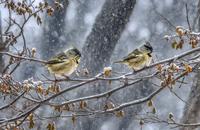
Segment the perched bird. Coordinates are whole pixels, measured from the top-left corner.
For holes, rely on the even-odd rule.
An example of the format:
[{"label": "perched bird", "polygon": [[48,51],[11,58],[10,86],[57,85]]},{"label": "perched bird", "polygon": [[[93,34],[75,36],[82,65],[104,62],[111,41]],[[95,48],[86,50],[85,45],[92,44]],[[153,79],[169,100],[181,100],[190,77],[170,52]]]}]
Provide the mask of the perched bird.
[{"label": "perched bird", "polygon": [[151,55],[153,51],[153,49],[149,42],[146,41],[143,45],[134,50],[121,60],[119,61],[113,62],[116,63],[120,63],[125,64],[127,65],[135,71],[139,70],[150,64],[152,59],[152,55]]},{"label": "perched bird", "polygon": [[73,47],[74,48],[70,48],[65,51],[61,53],[60,53],[54,57],[50,58],[51,59],[47,61],[46,65],[50,73],[52,73],[56,75],[63,76],[68,76],[70,75],[75,71],[79,64],[81,56],[81,54],[79,50]]}]

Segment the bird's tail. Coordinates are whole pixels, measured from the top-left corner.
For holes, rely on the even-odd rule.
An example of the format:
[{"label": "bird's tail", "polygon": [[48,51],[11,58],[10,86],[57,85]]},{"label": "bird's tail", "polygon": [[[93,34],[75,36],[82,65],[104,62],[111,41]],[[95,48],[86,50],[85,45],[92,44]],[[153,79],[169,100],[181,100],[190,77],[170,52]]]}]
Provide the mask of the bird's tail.
[{"label": "bird's tail", "polygon": [[124,61],[120,60],[122,61],[115,61],[112,63],[124,63]]}]

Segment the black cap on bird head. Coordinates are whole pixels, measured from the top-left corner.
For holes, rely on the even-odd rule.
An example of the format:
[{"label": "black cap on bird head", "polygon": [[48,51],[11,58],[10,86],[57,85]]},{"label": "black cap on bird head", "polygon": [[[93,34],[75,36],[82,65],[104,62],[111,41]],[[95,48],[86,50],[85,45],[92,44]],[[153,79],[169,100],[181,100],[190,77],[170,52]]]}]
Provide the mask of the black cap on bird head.
[{"label": "black cap on bird head", "polygon": [[153,48],[150,43],[151,42],[145,41],[144,47],[148,50],[150,51],[151,54],[153,52]]},{"label": "black cap on bird head", "polygon": [[70,55],[81,57],[81,53],[80,52],[77,48],[73,47],[69,48],[66,52],[67,53]]},{"label": "black cap on bird head", "polygon": [[72,49],[76,54],[77,55],[80,57],[81,57],[81,53],[80,52],[77,48],[73,47]]}]

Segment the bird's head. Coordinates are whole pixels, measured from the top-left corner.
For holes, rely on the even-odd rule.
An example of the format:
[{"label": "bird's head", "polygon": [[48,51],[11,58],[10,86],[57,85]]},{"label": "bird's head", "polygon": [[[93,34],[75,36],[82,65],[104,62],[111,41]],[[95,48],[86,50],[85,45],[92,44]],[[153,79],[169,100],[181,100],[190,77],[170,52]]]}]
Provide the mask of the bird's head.
[{"label": "bird's head", "polygon": [[74,59],[79,63],[80,62],[81,54],[79,50],[77,48],[73,47],[68,49],[64,52],[67,56],[68,57]]},{"label": "bird's head", "polygon": [[140,48],[141,51],[147,53],[152,53],[153,52],[153,48],[150,43],[151,42],[145,41],[145,45],[144,43]]}]

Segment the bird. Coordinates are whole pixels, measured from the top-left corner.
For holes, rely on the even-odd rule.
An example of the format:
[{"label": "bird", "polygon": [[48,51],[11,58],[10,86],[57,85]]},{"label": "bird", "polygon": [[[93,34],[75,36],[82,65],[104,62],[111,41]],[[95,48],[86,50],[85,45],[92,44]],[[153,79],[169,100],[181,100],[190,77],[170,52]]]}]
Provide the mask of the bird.
[{"label": "bird", "polygon": [[55,74],[55,75],[68,77],[69,76],[76,70],[80,62],[81,54],[79,50],[77,48],[73,47],[72,48],[68,48],[68,49],[62,52],[51,58],[47,61],[46,66],[51,74]]},{"label": "bird", "polygon": [[113,63],[121,63],[127,65],[127,66],[135,71],[141,70],[142,69],[147,66],[149,66],[152,60],[152,56],[153,48],[150,43],[151,42],[145,41],[145,43],[144,43],[140,46],[134,50],[125,57],[122,58],[122,60],[116,61]]}]

